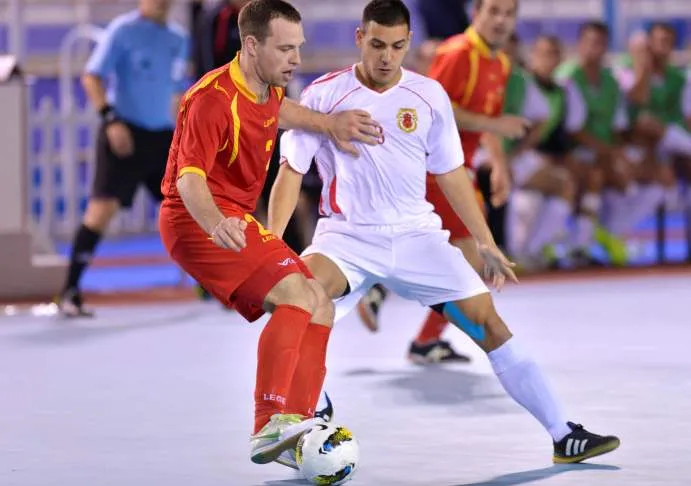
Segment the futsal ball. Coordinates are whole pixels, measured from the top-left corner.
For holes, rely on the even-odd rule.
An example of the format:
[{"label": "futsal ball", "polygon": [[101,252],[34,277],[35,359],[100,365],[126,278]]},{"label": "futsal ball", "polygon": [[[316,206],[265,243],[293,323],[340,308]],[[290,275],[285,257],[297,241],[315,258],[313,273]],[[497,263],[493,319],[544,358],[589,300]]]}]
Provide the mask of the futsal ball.
[{"label": "futsal ball", "polygon": [[357,441],[351,432],[345,427],[328,423],[321,423],[314,426],[301,436],[296,447],[296,461],[299,468],[304,477],[313,484],[322,486],[341,485],[351,480],[357,470],[359,459],[359,447]]}]

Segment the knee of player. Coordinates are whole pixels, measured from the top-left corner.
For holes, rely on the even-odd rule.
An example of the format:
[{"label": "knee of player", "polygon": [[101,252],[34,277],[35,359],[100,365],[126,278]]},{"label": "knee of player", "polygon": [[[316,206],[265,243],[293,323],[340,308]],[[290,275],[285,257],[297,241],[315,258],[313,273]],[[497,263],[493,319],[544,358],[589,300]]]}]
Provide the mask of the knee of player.
[{"label": "knee of player", "polygon": [[332,326],[335,318],[335,306],[333,302],[329,297],[324,289],[315,281],[310,282],[314,282],[312,286],[316,301],[316,306],[313,315],[313,320],[318,323],[330,327]]},{"label": "knee of player", "polygon": [[287,304],[301,308],[312,314],[317,307],[317,297],[312,287],[306,278],[300,274],[293,274],[281,282],[271,293],[268,300],[275,305]]},{"label": "knee of player", "polygon": [[496,311],[489,292],[463,301],[444,304],[444,314],[450,321],[474,340],[486,351],[497,347],[510,338],[510,332]]},{"label": "knee of player", "polygon": [[91,199],[89,202],[84,216],[83,223],[91,229],[99,231],[104,231],[119,209],[119,202],[115,199]]}]

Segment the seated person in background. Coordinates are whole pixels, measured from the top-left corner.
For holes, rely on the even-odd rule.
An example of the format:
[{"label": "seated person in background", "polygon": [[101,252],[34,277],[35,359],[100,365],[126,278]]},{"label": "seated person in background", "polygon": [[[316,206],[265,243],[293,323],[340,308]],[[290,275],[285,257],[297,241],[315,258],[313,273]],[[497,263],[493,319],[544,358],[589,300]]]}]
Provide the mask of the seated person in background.
[{"label": "seated person in background", "polygon": [[[657,183],[657,199],[650,193],[649,213],[663,200],[667,208],[674,209],[680,204],[673,161],[678,163],[678,173],[688,185],[691,172],[691,137],[688,120],[691,116],[691,89],[685,72],[671,64],[671,57],[677,35],[673,27],[664,23],[656,23],[651,26],[648,34],[640,32],[633,35],[629,43],[629,54],[618,67],[616,71],[620,86],[627,98],[632,124],[632,145],[635,153],[641,161],[638,178],[642,182]],[[691,196],[688,192],[683,205],[691,211]]]},{"label": "seated person in background", "polygon": [[[529,80],[525,80],[525,73],[522,60],[519,52],[520,48],[518,36],[514,31],[503,50],[511,62],[511,71],[507,83],[504,104],[504,113],[510,115],[519,115],[533,122],[532,128],[528,134],[522,139],[526,146],[530,144],[530,140],[534,140],[540,129],[535,125],[544,120],[547,110],[545,102]],[[491,201],[492,195],[491,171],[493,161],[508,167],[507,161],[511,160],[515,154],[506,153],[509,147],[525,146],[517,141],[505,143],[500,153],[495,150],[494,158],[500,157],[502,160],[492,161],[485,147],[491,147],[483,136],[482,148],[476,153],[473,164],[476,169],[477,185],[481,192],[485,202]],[[506,230],[506,215],[507,203],[496,206],[492,204],[485,203],[486,215],[490,229],[499,247],[507,251]],[[506,109],[511,104],[511,109]]]},{"label": "seated person in background", "polygon": [[[640,194],[634,178],[634,165],[625,153],[623,141],[629,125],[625,99],[612,72],[604,63],[610,34],[606,25],[598,21],[582,24],[579,34],[577,60],[560,67],[558,77],[564,82],[569,94],[568,110],[580,115],[581,123],[571,128],[576,147],[572,154],[575,161],[570,167],[580,188],[580,208],[571,242],[570,257],[576,266],[597,262],[589,255],[592,244],[597,241],[607,253],[609,264],[625,265],[628,259],[626,246],[622,239],[640,220],[631,216],[640,212],[637,208],[641,205]],[[602,227],[598,224],[602,216]]]},{"label": "seated person in background", "polygon": [[525,138],[514,142],[506,141],[505,148],[513,176],[514,188],[508,208],[507,233],[507,246],[512,255],[525,270],[544,268],[551,262],[553,251],[545,255],[558,236],[565,233],[568,220],[574,209],[575,189],[571,174],[564,166],[564,157],[569,148],[564,127],[566,122],[566,95],[564,90],[552,81],[552,73],[561,61],[561,49],[558,41],[547,37],[542,37],[537,40],[531,61],[531,67],[536,67],[543,77],[534,77],[523,68],[518,58],[518,44],[506,52],[512,57],[512,71],[508,83],[504,108],[505,113],[522,116],[534,123]]}]

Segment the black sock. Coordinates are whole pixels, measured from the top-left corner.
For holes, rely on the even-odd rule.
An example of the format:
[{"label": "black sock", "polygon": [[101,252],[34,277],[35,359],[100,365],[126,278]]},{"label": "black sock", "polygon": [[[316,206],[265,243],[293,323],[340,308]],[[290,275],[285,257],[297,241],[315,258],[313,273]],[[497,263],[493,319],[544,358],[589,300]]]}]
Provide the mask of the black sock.
[{"label": "black sock", "polygon": [[102,237],[101,233],[92,230],[82,224],[77,231],[73,242],[73,246],[70,258],[70,262],[67,279],[64,290],[78,289],[80,280],[83,273],[90,263],[95,249]]}]

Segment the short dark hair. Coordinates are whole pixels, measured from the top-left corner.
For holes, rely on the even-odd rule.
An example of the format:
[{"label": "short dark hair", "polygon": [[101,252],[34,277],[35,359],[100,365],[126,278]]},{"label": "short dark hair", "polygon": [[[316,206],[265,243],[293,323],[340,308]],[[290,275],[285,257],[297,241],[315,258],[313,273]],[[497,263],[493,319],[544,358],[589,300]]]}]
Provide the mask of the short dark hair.
[{"label": "short dark hair", "polygon": [[648,30],[649,34],[658,29],[668,33],[672,35],[676,40],[677,36],[677,32],[675,28],[671,23],[667,22],[658,21],[651,24]]},{"label": "short dark hair", "polygon": [[585,33],[591,30],[604,36],[608,38],[609,36],[609,28],[606,23],[596,20],[591,20],[593,21],[588,21],[581,24],[578,31],[578,39],[582,38]]},{"label": "short dark hair", "polygon": [[363,28],[370,21],[384,26],[391,27],[405,24],[410,30],[411,22],[411,18],[409,10],[402,0],[371,0],[364,9],[362,19]]},{"label": "short dark hair", "polygon": [[296,8],[289,3],[283,0],[252,0],[241,9],[238,20],[241,40],[248,36],[253,36],[260,42],[264,42],[270,34],[270,22],[275,19],[281,18],[294,23],[300,23],[302,19],[300,14]]}]

